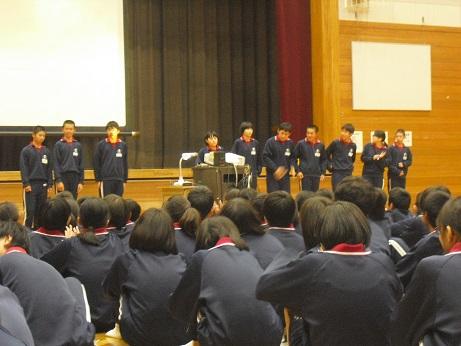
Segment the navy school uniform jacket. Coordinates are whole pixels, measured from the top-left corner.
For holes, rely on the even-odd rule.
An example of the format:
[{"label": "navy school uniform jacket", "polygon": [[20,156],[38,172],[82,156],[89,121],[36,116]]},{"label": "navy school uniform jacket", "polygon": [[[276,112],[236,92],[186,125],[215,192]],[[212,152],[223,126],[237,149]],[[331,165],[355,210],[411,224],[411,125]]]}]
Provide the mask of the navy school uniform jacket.
[{"label": "navy school uniform jacket", "polygon": [[83,157],[82,148],[80,142],[74,139],[73,138],[71,142],[67,142],[63,137],[55,144],[53,151],[54,155],[54,168],[55,180],[60,183],[61,179],[61,173],[74,173],[78,174],[79,178],[79,183],[83,183],[84,179],[84,174]]},{"label": "navy school uniform jacket", "polygon": [[52,187],[52,168],[53,166],[51,152],[46,146],[36,147],[31,143],[22,149],[20,156],[20,167],[22,183],[24,187],[31,185],[33,183],[46,183],[48,187]]},{"label": "navy school uniform jacket", "polygon": [[24,315],[24,312],[15,294],[8,288],[0,285],[0,345],[9,346],[33,346],[34,344],[33,338]]},{"label": "navy school uniform jacket", "polygon": [[393,264],[387,255],[368,252],[347,252],[338,250],[336,251],[310,252],[301,254],[297,259],[290,261],[291,255],[285,252],[281,253],[264,272],[258,283],[256,291],[257,298],[290,308],[293,311],[300,311],[305,323],[309,346],[339,345],[343,346],[372,345],[390,345],[389,334],[391,314],[401,295],[401,287],[394,271]]},{"label": "navy school uniform jacket", "polygon": [[421,239],[430,232],[429,228],[424,222],[422,217],[408,218],[398,222],[391,225],[391,233],[392,237],[397,237],[403,239],[407,245],[411,248]]},{"label": "navy school uniform jacket", "polygon": [[193,255],[191,262],[174,293],[170,298],[170,306],[173,316],[186,322],[195,323],[198,311],[202,317],[197,328],[198,339],[201,345],[269,345],[280,346],[282,334],[282,325],[280,319],[271,304],[257,300],[255,296],[255,289],[262,270],[256,259],[247,251],[241,251],[230,243],[218,243],[218,245],[208,250],[200,250]]},{"label": "navy school uniform jacket", "polygon": [[283,142],[279,141],[277,136],[273,136],[266,141],[263,151],[263,164],[266,168],[269,174],[273,174],[278,167],[282,166],[288,169],[292,166],[295,167],[296,164],[294,155],[294,151],[295,147],[293,141],[289,139]]},{"label": "navy school uniform jacket", "polygon": [[424,346],[455,345],[461,345],[461,300],[458,295],[461,290],[461,278],[459,274],[461,270],[461,252],[457,251],[443,256],[432,256],[421,261],[417,267],[413,279],[409,285],[406,293],[394,315],[392,338],[393,346],[419,345],[419,340],[423,341]]},{"label": "navy school uniform jacket", "polygon": [[352,172],[356,156],[356,144],[352,142],[347,143],[338,139],[333,141],[332,141],[326,150],[326,154],[328,161],[328,166],[334,171],[339,171]]},{"label": "navy school uniform jacket", "polygon": [[363,151],[361,156],[361,160],[364,164],[363,166],[362,175],[373,176],[381,176],[384,174],[384,170],[386,166],[386,156],[378,160],[374,160],[373,157],[375,155],[379,155],[384,152],[387,153],[387,146],[384,146],[381,148],[376,147],[373,143],[369,143],[364,146]]},{"label": "navy school uniform jacket", "polygon": [[269,234],[242,234],[242,237],[245,241],[250,250],[250,253],[256,258],[260,265],[262,269],[265,269],[272,261],[284,248],[282,244],[278,239],[273,236]]},{"label": "navy school uniform jacket", "polygon": [[[207,147],[204,147],[199,150],[198,155],[196,161],[197,166],[198,164],[205,163],[204,158],[205,154],[214,151],[209,149],[211,148]],[[218,146],[216,151],[224,151],[224,148],[220,146]]]},{"label": "navy school uniform jacket", "polygon": [[270,227],[266,229],[266,233],[274,237],[283,245],[284,249],[289,249],[293,255],[297,255],[298,253],[306,250],[305,247],[304,240],[302,236],[296,232],[294,227],[289,227],[285,228],[268,226]]},{"label": "navy school uniform jacket", "polygon": [[100,242],[98,246],[89,244],[77,237],[67,239],[45,255],[42,259],[53,266],[65,277],[74,277],[80,280],[86,289],[87,296],[91,311],[91,319],[96,328],[97,332],[103,331],[107,331],[113,328],[118,314],[118,303],[110,299],[103,294],[102,282],[109,271],[114,261],[124,251],[123,246],[117,235],[102,228],[94,231]]},{"label": "navy school uniform jacket", "polygon": [[134,228],[134,223],[130,223],[121,228],[111,227],[107,227],[107,231],[111,232],[117,235],[121,242],[123,246],[123,251],[128,251],[130,247],[129,246],[129,242],[131,235],[132,232]]},{"label": "navy school uniform jacket", "polygon": [[123,338],[131,345],[180,345],[185,344],[191,339],[186,334],[186,324],[172,317],[168,308],[168,298],[178,284],[186,268],[184,260],[181,255],[166,254],[162,252],[153,253],[137,250],[131,250],[117,258],[103,283],[105,292],[118,302],[119,298],[122,297],[122,303],[120,327]]},{"label": "navy school uniform jacket", "polygon": [[42,227],[37,230],[30,233],[30,250],[29,252],[32,257],[39,259],[59,244],[66,238],[63,232],[59,230],[47,230]]},{"label": "navy school uniform jacket", "polygon": [[0,284],[8,287],[16,294],[22,307],[36,346],[63,345],[93,345],[95,332],[93,325],[85,320],[85,311],[72,294],[67,283],[53,267],[20,251],[25,251],[21,249],[17,252],[14,247],[9,249],[10,252],[0,258]]},{"label": "navy school uniform jacket", "polygon": [[324,144],[319,141],[319,140],[314,143],[310,143],[304,139],[298,142],[295,148],[295,159],[300,161],[296,166],[296,173],[302,172],[306,176],[317,176],[324,175],[327,167],[327,162],[325,149]]},{"label": "navy school uniform jacket", "polygon": [[420,240],[415,246],[411,248],[409,252],[397,262],[396,268],[397,274],[405,288],[408,285],[412,278],[414,272],[419,262],[423,259],[430,256],[439,255],[443,254],[443,250],[440,243],[439,238],[439,232],[435,231],[427,235]]},{"label": "navy school uniform jacket", "polygon": [[119,139],[115,144],[111,144],[107,138],[98,142],[98,143],[95,149],[93,160],[94,173],[96,181],[111,180],[126,182],[128,178],[128,149],[126,143]]},{"label": "navy school uniform jacket", "polygon": [[179,225],[175,225],[174,230],[175,228],[175,236],[176,244],[178,252],[182,254],[184,257],[187,263],[189,263],[195,251],[196,241],[196,239],[190,235],[183,231]]},{"label": "navy school uniform jacket", "polygon": [[414,217],[409,211],[410,210],[397,209],[393,209],[391,210],[386,212],[386,216],[392,224],[403,220],[410,219]]},{"label": "navy school uniform jacket", "polygon": [[245,163],[250,165],[253,174],[257,175],[261,175],[262,163],[261,148],[258,140],[252,138],[248,143],[241,137],[234,141],[231,152],[245,157]]},{"label": "navy school uniform jacket", "polygon": [[[408,169],[412,164],[412,154],[410,148],[404,146],[400,147],[393,144],[388,150],[387,159],[388,171],[388,175],[398,177],[401,171],[403,171],[405,177],[408,173]],[[398,167],[398,163],[403,163],[403,168]]]}]

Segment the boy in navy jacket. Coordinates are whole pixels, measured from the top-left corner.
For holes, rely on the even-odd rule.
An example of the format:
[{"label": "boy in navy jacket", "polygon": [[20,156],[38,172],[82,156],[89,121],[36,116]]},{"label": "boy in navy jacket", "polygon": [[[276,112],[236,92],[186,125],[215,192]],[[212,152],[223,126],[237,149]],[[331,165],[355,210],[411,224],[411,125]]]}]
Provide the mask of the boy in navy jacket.
[{"label": "boy in navy jacket", "polygon": [[46,199],[52,188],[52,160],[50,151],[43,143],[46,136],[45,128],[41,126],[34,126],[32,134],[32,142],[21,150],[20,157],[20,169],[24,193],[25,219],[25,225],[30,228],[37,227],[38,219],[38,213],[43,203]]},{"label": "boy in navy jacket", "polygon": [[372,139],[372,143],[367,143],[363,149],[361,157],[361,161],[364,163],[362,173],[362,177],[366,180],[370,182],[374,187],[382,189],[383,187],[383,180],[384,170],[386,166],[386,162],[387,146],[385,142],[386,136],[384,131],[380,130],[375,130]]},{"label": "boy in navy jacket", "polygon": [[75,128],[75,122],[71,120],[65,120],[62,127],[63,133],[63,137],[54,145],[54,168],[56,187],[56,189],[59,193],[65,190],[71,192],[76,200],[78,193],[82,191],[84,178],[83,157],[81,143],[74,138]]},{"label": "boy in navy jacket", "polygon": [[245,157],[245,163],[249,165],[251,168],[250,184],[253,189],[257,189],[257,177],[261,174],[262,164],[261,156],[260,147],[259,141],[253,138],[254,132],[253,124],[250,122],[242,122],[240,126],[240,138],[236,139],[232,147],[231,152]]},{"label": "boy in navy jacket", "polygon": [[341,129],[341,134],[340,138],[333,141],[331,143],[326,150],[326,154],[328,161],[328,170],[332,172],[332,185],[333,191],[335,190],[337,185],[347,176],[351,176],[353,171],[357,148],[355,143],[353,143],[351,138],[354,133],[355,129],[352,124],[345,124]]},{"label": "boy in navy jacket", "polygon": [[306,190],[316,192],[319,188],[320,181],[324,180],[327,162],[324,144],[318,139],[318,132],[319,128],[315,125],[309,125],[306,130],[306,138],[298,142],[295,148],[295,160],[300,161],[296,166],[297,177],[302,180],[302,190]]},{"label": "boy in navy jacket", "polygon": [[107,138],[99,142],[96,147],[93,160],[95,178],[98,183],[98,186],[101,197],[111,194],[123,195],[125,186],[128,178],[128,149],[126,143],[117,137],[119,136],[120,130],[118,123],[114,121],[109,121],[106,126]]},{"label": "boy in navy jacket", "polygon": [[406,188],[406,177],[408,173],[408,169],[412,164],[412,153],[410,149],[404,145],[405,133],[404,129],[399,129],[396,131],[394,144],[389,148],[387,157],[389,186],[389,189],[396,187]]},{"label": "boy in navy jacket", "polygon": [[199,164],[205,163],[204,158],[206,153],[217,151],[224,151],[224,150],[219,144],[219,138],[218,134],[214,131],[209,131],[205,134],[204,138],[204,142],[206,146],[207,147],[204,147],[199,150],[196,162],[197,166]]},{"label": "boy in navy jacket", "polygon": [[279,190],[290,192],[290,169],[296,165],[294,154],[294,144],[289,137],[292,131],[292,126],[289,122],[284,122],[279,125],[276,136],[269,138],[266,142],[263,152],[263,164],[266,168],[267,193]]}]

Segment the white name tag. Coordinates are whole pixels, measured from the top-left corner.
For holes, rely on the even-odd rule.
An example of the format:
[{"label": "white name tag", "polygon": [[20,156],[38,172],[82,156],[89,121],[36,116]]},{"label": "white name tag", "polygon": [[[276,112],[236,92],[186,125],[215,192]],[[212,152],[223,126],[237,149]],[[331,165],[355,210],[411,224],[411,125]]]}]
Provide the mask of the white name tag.
[{"label": "white name tag", "polygon": [[290,156],[291,154],[290,149],[286,149],[285,154],[285,156]]},{"label": "white name tag", "polygon": [[123,157],[122,153],[116,153],[116,157],[120,157],[119,158]]},{"label": "white name tag", "polygon": [[78,157],[78,155],[79,157],[78,152],[73,152],[73,156],[76,157]]},{"label": "white name tag", "polygon": [[48,164],[48,160],[46,155],[45,155],[42,157],[42,161],[41,159],[42,164],[48,165],[46,164]]},{"label": "white name tag", "polygon": [[256,151],[254,147],[251,152],[251,155],[254,155],[252,156],[256,155]]},{"label": "white name tag", "polygon": [[320,152],[316,152],[315,155],[315,157],[320,157],[321,156]]},{"label": "white name tag", "polygon": [[353,151],[351,151],[353,150],[349,151],[348,156],[351,157],[353,156]]}]

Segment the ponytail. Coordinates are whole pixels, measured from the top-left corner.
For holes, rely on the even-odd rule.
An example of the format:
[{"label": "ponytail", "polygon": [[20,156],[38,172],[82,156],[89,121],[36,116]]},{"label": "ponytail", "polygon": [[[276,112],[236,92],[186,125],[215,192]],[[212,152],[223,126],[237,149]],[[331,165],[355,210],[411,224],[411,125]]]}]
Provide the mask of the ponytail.
[{"label": "ponytail", "polygon": [[201,219],[200,213],[197,209],[190,207],[184,212],[179,221],[180,226],[183,231],[189,236],[195,239],[196,237],[196,233],[200,225]]},{"label": "ponytail", "polygon": [[93,226],[90,226],[85,229],[77,236],[84,242],[91,245],[98,246],[100,245],[100,241],[99,240],[96,236],[94,232],[94,230],[95,230]]}]

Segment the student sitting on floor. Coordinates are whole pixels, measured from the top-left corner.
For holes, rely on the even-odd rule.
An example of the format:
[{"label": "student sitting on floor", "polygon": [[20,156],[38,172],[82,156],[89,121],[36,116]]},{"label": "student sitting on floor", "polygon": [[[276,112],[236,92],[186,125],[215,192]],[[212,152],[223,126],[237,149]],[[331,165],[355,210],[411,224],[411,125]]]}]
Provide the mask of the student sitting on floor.
[{"label": "student sitting on floor", "polygon": [[411,203],[411,195],[407,191],[400,187],[396,187],[389,191],[389,210],[386,214],[386,216],[390,221],[392,223],[411,218],[413,217],[409,210]]},{"label": "student sitting on floor", "polygon": [[108,226],[107,230],[116,234],[120,239],[124,247],[124,251],[129,249],[129,239],[131,235],[132,228],[126,226],[129,222],[130,216],[130,211],[129,207],[124,198],[114,194],[111,194],[104,197],[104,201],[108,204],[110,217]]},{"label": "student sitting on floor", "polygon": [[127,203],[130,213],[130,218],[127,227],[133,229],[136,222],[139,218],[141,213],[141,207],[139,203],[132,199],[125,199],[126,204]]},{"label": "student sitting on floor", "polygon": [[215,203],[212,191],[208,187],[204,186],[197,186],[192,189],[187,196],[187,199],[190,203],[192,207],[199,211],[202,220],[214,213]]},{"label": "student sitting on floor", "polygon": [[19,213],[17,208],[16,205],[11,202],[6,201],[0,203],[0,222],[11,221],[18,222],[19,218]]},{"label": "student sitting on floor", "polygon": [[369,218],[375,223],[383,230],[385,235],[388,240],[391,236],[390,228],[391,224],[389,220],[385,214],[385,208],[387,201],[387,197],[384,191],[380,188],[374,188],[373,192],[374,198],[374,202],[372,207],[369,213]]},{"label": "student sitting on floor", "polygon": [[178,253],[172,228],[172,220],[166,212],[160,209],[148,209],[142,215],[136,225],[130,238],[130,250],[117,258],[103,283],[104,291],[117,301],[121,298],[121,308],[120,329],[123,339],[131,345],[180,345],[185,344],[191,339],[186,336],[186,324],[173,318],[168,309],[168,296],[173,292],[180,280],[186,268],[184,260]]},{"label": "student sitting on floor", "polygon": [[294,311],[300,311],[305,324],[309,345],[334,345],[351,346],[361,345],[386,346],[390,344],[389,331],[391,314],[401,295],[401,287],[389,257],[382,253],[373,253],[366,250],[371,236],[368,221],[358,207],[349,202],[336,202],[326,207],[318,223],[321,250],[304,254],[292,262],[284,256],[277,257],[261,276],[256,289],[256,296],[260,299],[284,306]]},{"label": "student sitting on floor", "polygon": [[327,206],[331,205],[333,201],[327,198],[323,197],[313,197],[306,201],[302,206],[300,213],[300,221],[304,242],[307,250],[315,249],[319,247],[320,243],[319,238],[317,223],[320,219],[322,214]]},{"label": "student sitting on floor", "polygon": [[240,237],[237,228],[227,217],[217,216],[203,221],[197,235],[197,247],[201,249],[193,255],[192,260],[170,300],[170,308],[174,317],[192,324],[192,330],[196,332],[200,345],[268,345],[279,346],[282,338],[282,325],[279,317],[272,306],[268,303],[258,301],[255,296],[256,283],[263,271],[257,261],[248,251],[246,244]]}]

